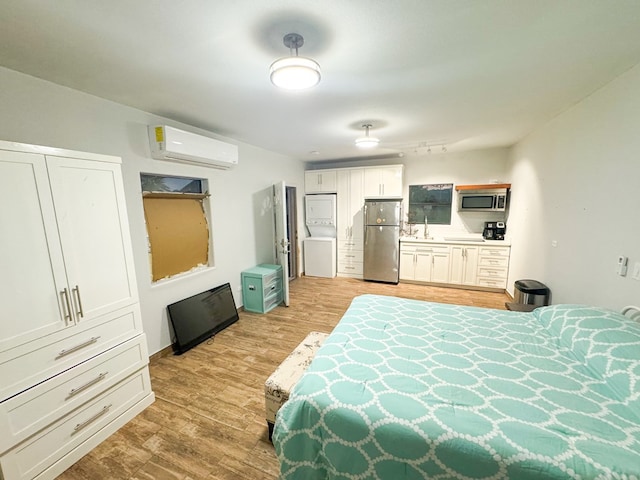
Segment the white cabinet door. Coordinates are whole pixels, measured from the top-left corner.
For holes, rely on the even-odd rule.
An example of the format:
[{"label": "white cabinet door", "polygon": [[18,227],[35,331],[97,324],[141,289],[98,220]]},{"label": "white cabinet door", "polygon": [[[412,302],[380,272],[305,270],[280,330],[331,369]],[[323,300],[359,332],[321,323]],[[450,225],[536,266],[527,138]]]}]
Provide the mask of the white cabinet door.
[{"label": "white cabinet door", "polygon": [[31,153],[0,151],[0,176],[3,180],[0,190],[0,223],[2,231],[0,238],[0,301],[3,311],[0,323],[0,352],[26,342],[52,333],[74,323],[65,320],[67,287],[63,260],[50,193],[44,156]]},{"label": "white cabinet door", "polygon": [[364,168],[364,198],[378,198],[382,196],[382,188],[379,169],[375,168]]},{"label": "white cabinet door", "polygon": [[350,239],[351,223],[351,212],[350,189],[350,170],[339,170],[337,173],[337,222],[336,226],[337,238],[340,240],[346,240]]},{"label": "white cabinet door", "polygon": [[338,170],[337,175],[337,239],[352,240],[362,248],[364,234],[363,217],[363,210],[364,199],[362,191],[363,187],[363,173],[362,169],[350,169],[346,170]]},{"label": "white cabinet door", "polygon": [[336,170],[314,170],[314,171],[305,171],[305,191],[307,194],[312,193],[336,193],[337,187],[337,183]]},{"label": "white cabinet door", "polygon": [[431,274],[431,281],[441,283],[449,283],[449,271],[450,257],[448,253],[433,253],[433,264]]},{"label": "white cabinet door", "polygon": [[465,285],[475,285],[477,280],[478,251],[478,247],[459,245],[453,245],[451,248],[450,274],[449,283]]},{"label": "white cabinet door", "polygon": [[71,302],[76,322],[88,321],[114,310],[137,302],[137,291],[122,179],[119,164],[58,157],[46,157],[53,200],[71,295]]},{"label": "white cabinet door", "polygon": [[431,251],[427,252],[422,252],[418,248],[416,252],[415,275],[415,280],[420,281],[424,281],[428,282],[431,281],[432,261],[432,255]]},{"label": "white cabinet door", "polygon": [[364,169],[354,169],[350,171],[350,207],[351,229],[351,237],[358,248],[363,248],[364,242],[364,215],[363,211],[364,203],[364,195],[363,191],[364,177]]},{"label": "white cabinet door", "polygon": [[464,266],[463,285],[476,285],[477,281],[478,254],[479,250],[478,247],[473,247],[465,246],[464,249],[465,250],[464,255],[465,257],[464,262]]},{"label": "white cabinet door", "polygon": [[385,197],[389,197],[398,198],[402,197],[403,191],[403,165],[396,165],[394,166],[380,168],[380,174],[381,178],[380,181],[382,185],[382,192]]},{"label": "white cabinet door", "polygon": [[415,261],[416,261],[413,249],[408,251],[401,248],[400,254],[399,265],[399,278],[406,280],[415,280]]}]

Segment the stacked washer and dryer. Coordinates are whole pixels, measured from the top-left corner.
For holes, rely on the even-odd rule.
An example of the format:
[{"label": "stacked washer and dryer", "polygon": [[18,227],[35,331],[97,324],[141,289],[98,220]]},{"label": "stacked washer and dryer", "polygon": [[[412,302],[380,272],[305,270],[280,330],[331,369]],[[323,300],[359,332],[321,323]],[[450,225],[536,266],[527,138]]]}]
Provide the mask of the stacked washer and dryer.
[{"label": "stacked washer and dryer", "polygon": [[304,259],[304,271],[306,276],[311,276],[332,278],[336,276],[336,194],[331,194],[305,195],[305,222],[310,236],[303,241]]}]

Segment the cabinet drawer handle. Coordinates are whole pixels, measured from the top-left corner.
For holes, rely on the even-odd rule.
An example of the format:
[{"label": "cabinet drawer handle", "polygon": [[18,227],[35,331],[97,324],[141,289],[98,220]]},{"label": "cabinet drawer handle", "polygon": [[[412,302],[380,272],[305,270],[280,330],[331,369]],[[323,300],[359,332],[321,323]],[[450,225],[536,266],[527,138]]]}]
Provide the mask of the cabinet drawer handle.
[{"label": "cabinet drawer handle", "polygon": [[100,336],[96,336],[80,344],[65,350],[60,351],[58,355],[54,359],[58,359],[70,354],[97,342],[100,338]]},{"label": "cabinet drawer handle", "polygon": [[346,266],[343,268],[348,269],[355,269],[355,267],[350,266]]},{"label": "cabinet drawer handle", "polygon": [[84,318],[84,316],[81,298],[80,294],[79,287],[77,284],[72,290],[72,292],[75,292],[77,301],[78,303],[79,311],[77,312],[80,318]]},{"label": "cabinet drawer handle", "polygon": [[108,373],[109,372],[103,372],[105,373],[100,373],[97,377],[93,379],[81,386],[76,388],[71,389],[67,397],[67,399],[68,399],[76,395],[91,386],[99,382],[103,379],[105,378]]},{"label": "cabinet drawer handle", "polygon": [[256,289],[255,285],[248,285],[248,290],[251,291],[255,291]]},{"label": "cabinet drawer handle", "polygon": [[[71,322],[72,324],[71,309],[71,305],[70,305],[68,289],[65,286],[64,290],[60,291],[60,295],[62,296],[64,301],[63,310],[65,322],[68,326]],[[64,307],[66,304],[66,312]]]},{"label": "cabinet drawer handle", "polygon": [[345,255],[345,257],[350,258],[355,258],[355,255]]},{"label": "cabinet drawer handle", "polygon": [[80,431],[85,428],[105,414],[107,413],[112,406],[111,404],[105,406],[97,413],[85,421],[76,425],[73,430],[72,435]]}]

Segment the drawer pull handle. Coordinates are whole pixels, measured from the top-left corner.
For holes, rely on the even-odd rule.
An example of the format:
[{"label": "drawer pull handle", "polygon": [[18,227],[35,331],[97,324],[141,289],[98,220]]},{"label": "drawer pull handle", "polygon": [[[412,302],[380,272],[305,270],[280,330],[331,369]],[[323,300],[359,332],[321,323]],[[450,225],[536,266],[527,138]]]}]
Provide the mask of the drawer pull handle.
[{"label": "drawer pull handle", "polygon": [[74,291],[77,299],[79,309],[78,314],[80,318],[84,318],[83,306],[82,305],[81,296],[78,285],[76,285],[72,290],[73,293]]},{"label": "drawer pull handle", "polygon": [[81,349],[97,342],[100,338],[100,336],[96,336],[80,344],[65,350],[60,351],[56,358],[54,359],[58,359],[70,354]]},{"label": "drawer pull handle", "polygon": [[100,373],[97,377],[91,380],[85,384],[79,387],[71,389],[67,397],[67,399],[68,399],[74,396],[105,378],[108,373],[109,372],[103,372],[105,373]]},{"label": "drawer pull handle", "polygon": [[355,255],[345,255],[345,257],[350,258],[355,258]]},{"label": "drawer pull handle", "polygon": [[107,413],[112,406],[111,404],[105,406],[97,413],[85,421],[76,425],[73,430],[72,435],[80,431],[88,426],[102,416]]},{"label": "drawer pull handle", "polygon": [[249,285],[248,288],[249,291],[255,291],[256,289],[255,285]]}]

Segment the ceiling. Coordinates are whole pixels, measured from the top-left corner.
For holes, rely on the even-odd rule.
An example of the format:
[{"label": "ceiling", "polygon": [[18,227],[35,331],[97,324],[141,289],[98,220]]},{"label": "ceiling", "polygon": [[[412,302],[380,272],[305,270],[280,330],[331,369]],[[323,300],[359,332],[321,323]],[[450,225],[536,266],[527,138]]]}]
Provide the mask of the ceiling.
[{"label": "ceiling", "polygon": [[[169,1],[147,0],[1,0],[0,5],[0,65],[62,85],[214,132],[223,136],[307,161],[331,160],[375,155],[420,153],[432,144],[437,150],[445,143],[449,151],[512,145],[533,130],[640,62],[640,0],[179,0]],[[269,82],[268,70],[271,62],[290,53],[281,40],[291,31],[303,35],[305,43],[298,52],[317,61],[323,70],[320,85],[302,92],[280,91]],[[378,149],[361,151],[353,145],[366,123],[372,123],[371,135],[381,138]]]}]

